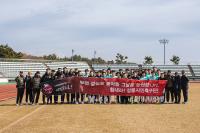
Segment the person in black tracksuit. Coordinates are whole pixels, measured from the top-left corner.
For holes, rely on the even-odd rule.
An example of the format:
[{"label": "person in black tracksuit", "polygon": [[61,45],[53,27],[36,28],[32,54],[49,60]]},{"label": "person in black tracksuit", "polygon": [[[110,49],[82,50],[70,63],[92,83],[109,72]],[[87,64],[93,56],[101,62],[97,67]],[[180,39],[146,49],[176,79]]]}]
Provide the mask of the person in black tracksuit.
[{"label": "person in black tracksuit", "polygon": [[[41,82],[45,82],[52,81],[51,70],[49,68],[45,71],[47,72],[42,76],[41,81]],[[50,104],[48,103],[52,104],[52,96],[48,96],[47,98],[47,104]],[[46,97],[43,93],[43,104],[45,104],[46,102],[45,101],[45,97]]]},{"label": "person in black tracksuit", "polygon": [[181,89],[183,93],[184,100],[183,104],[184,102],[184,104],[188,102],[188,94],[189,84],[189,80],[187,76],[186,77],[185,72],[183,69],[181,79]]},{"label": "person in black tracksuit", "polygon": [[31,74],[29,71],[27,76],[26,74],[25,80],[26,84],[26,104],[28,104],[28,98],[29,100],[29,101],[32,105],[33,103],[32,104],[33,99],[33,95],[32,84],[32,79]]},{"label": "person in black tracksuit", "polygon": [[23,74],[23,73],[21,70],[18,77],[17,75],[16,79],[15,77],[17,92],[16,105],[19,106],[17,105],[22,105],[22,101],[25,87],[25,80]]},{"label": "person in black tracksuit", "polygon": [[[63,73],[61,68],[58,68],[58,70],[55,75],[56,81],[58,79],[62,79],[63,77]],[[61,104],[65,103],[64,102],[65,95],[64,92],[61,96]],[[58,102],[58,95],[54,95],[54,103],[57,104]]]},{"label": "person in black tracksuit", "polygon": [[180,74],[179,76],[177,72],[175,72],[174,83],[174,91],[175,99],[175,103],[179,104],[180,103],[181,93],[181,86],[180,88],[181,83],[181,79]]},{"label": "person in black tracksuit", "polygon": [[173,89],[174,85],[173,87],[174,83],[174,77],[172,75],[170,70],[169,69],[166,79],[167,79],[166,90],[166,101],[169,102],[170,97],[169,99],[171,93],[171,102],[174,102],[174,87]]},{"label": "person in black tracksuit", "polygon": [[41,82],[40,72],[38,71],[37,71],[32,79],[33,85],[33,99],[32,103],[38,104],[39,96],[40,96],[41,86],[40,84]]},{"label": "person in black tracksuit", "polygon": [[[164,95],[160,97],[160,102],[163,104],[165,102],[165,98],[166,88],[166,86],[163,94]],[[159,76],[158,80],[166,80],[166,77],[164,73],[161,73],[160,78]]]}]

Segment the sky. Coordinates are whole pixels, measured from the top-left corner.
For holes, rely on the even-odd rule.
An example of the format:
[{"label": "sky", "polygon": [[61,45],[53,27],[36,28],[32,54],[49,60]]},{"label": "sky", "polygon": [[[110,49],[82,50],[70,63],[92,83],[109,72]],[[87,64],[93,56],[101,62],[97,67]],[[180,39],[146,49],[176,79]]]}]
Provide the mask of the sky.
[{"label": "sky", "polygon": [[114,60],[117,53],[128,56],[130,62],[142,63],[145,56],[152,56],[156,64],[163,64],[163,46],[158,40],[165,38],[169,40],[169,42],[166,47],[166,60],[167,64],[171,64],[169,60],[174,54],[181,58],[181,64],[186,64],[190,63],[200,64],[199,54],[200,48],[200,0],[0,0],[0,44],[8,44],[16,50],[35,55],[41,55],[55,53],[61,57],[70,56],[73,48],[75,53],[87,57],[93,57],[94,50],[98,51],[96,57],[100,56],[107,60]]}]

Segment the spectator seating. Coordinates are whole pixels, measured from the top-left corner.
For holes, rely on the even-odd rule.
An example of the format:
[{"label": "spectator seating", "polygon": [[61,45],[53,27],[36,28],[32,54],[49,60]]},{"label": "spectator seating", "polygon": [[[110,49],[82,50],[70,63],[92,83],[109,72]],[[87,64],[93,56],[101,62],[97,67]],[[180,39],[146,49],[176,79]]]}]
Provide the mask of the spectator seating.
[{"label": "spectator seating", "polygon": [[16,61],[10,60],[5,60],[1,61],[0,59],[0,73],[10,80],[14,80],[15,78],[19,73],[19,71],[23,71],[25,76],[28,72],[31,72],[33,76],[33,74],[37,71],[40,71],[41,75],[43,75],[48,67],[51,69],[58,70],[56,69],[66,67],[69,69],[73,69],[77,68],[83,72],[84,72],[85,69],[90,69],[89,65],[85,62],[66,62],[68,61],[63,62],[51,61],[47,61],[23,60],[14,60]]}]

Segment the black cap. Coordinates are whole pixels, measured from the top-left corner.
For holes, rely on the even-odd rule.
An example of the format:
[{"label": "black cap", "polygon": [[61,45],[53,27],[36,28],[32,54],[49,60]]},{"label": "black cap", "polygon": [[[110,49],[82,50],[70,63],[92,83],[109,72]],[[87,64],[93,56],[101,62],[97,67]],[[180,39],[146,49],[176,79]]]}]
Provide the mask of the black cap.
[{"label": "black cap", "polygon": [[18,72],[21,74],[23,74],[23,71]]}]

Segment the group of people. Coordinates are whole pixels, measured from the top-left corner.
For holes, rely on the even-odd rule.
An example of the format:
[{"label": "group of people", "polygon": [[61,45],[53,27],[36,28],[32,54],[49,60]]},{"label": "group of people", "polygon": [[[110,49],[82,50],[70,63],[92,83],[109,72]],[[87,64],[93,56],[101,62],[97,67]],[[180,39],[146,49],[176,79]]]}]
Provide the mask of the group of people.
[{"label": "group of people", "polygon": [[[74,94],[65,93],[61,95],[60,103],[67,103],[77,104],[81,103],[83,104],[86,103],[104,103],[104,104],[108,103],[112,103],[112,102],[125,104],[130,103],[169,103],[171,97],[171,103],[175,103],[179,104],[181,101],[181,90],[184,98],[184,103],[188,103],[188,96],[189,80],[184,71],[183,70],[180,76],[176,71],[174,76],[170,70],[163,73],[157,68],[153,66],[153,69],[128,69],[124,70],[120,69],[118,71],[114,71],[109,68],[106,70],[94,71],[86,69],[83,75],[78,69],[69,69],[65,67],[60,69],[59,67],[57,71],[47,68],[45,74],[41,76],[39,70],[32,76],[30,71],[25,77],[21,70],[15,80],[16,81],[17,93],[16,104],[17,106],[22,105],[22,101],[25,90],[26,96],[25,100],[26,104],[30,104],[34,105],[38,103],[40,97],[41,87],[41,83],[55,80],[60,79],[67,77],[74,77],[72,76],[80,77],[78,76],[85,77],[108,78],[122,78],[136,80],[167,80],[167,85],[166,83],[165,91],[161,97],[156,97],[144,96],[146,97],[138,96],[106,96],[94,95],[74,93]],[[50,96],[46,97],[46,96],[42,94],[42,98],[43,104],[53,104],[51,103],[58,104],[58,95]]]}]

